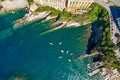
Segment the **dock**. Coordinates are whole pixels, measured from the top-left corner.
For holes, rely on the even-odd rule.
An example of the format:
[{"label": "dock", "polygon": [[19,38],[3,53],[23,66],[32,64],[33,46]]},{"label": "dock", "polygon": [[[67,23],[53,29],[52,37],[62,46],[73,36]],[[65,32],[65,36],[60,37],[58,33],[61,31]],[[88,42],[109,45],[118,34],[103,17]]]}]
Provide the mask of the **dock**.
[{"label": "dock", "polygon": [[92,76],[98,73],[103,69],[106,67],[102,64],[104,63],[100,61],[92,63],[95,65],[95,69],[89,72],[88,73],[89,76]]},{"label": "dock", "polygon": [[92,76],[100,72],[100,71],[99,67],[98,69],[95,69],[89,72],[88,75],[91,76]]},{"label": "dock", "polygon": [[93,56],[98,55],[100,54],[98,53],[93,53],[91,54],[86,54],[82,55],[79,57],[78,58],[78,59],[82,59]]}]

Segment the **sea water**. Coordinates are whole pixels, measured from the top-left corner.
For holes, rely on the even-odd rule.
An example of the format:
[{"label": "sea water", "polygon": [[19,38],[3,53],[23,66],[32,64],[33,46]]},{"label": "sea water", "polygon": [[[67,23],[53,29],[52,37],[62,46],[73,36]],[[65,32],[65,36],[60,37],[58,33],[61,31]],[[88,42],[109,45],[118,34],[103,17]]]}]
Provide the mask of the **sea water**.
[{"label": "sea water", "polygon": [[[29,23],[21,26],[23,26],[23,27],[19,29],[15,30],[13,29],[14,21],[24,16],[25,12],[23,11],[18,11],[15,13],[0,14],[0,80],[8,80],[12,77],[10,76],[19,75],[23,75],[29,78],[29,80],[99,80],[98,74],[91,77],[87,73],[94,68],[92,61],[92,58],[89,57],[79,61],[78,57],[83,54],[86,54],[87,46],[91,31],[89,30],[89,26],[83,26],[75,27],[63,28],[56,30],[44,34],[40,34],[45,31],[50,29],[51,25],[52,24],[48,21],[42,23],[41,21],[35,21],[33,24]],[[90,68],[87,67],[87,64],[89,64]]]}]

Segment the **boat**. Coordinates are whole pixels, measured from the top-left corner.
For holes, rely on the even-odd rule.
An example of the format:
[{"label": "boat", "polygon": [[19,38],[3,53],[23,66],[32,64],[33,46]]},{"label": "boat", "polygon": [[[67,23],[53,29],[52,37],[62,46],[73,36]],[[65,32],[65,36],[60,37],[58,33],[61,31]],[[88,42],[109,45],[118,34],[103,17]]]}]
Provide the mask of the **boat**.
[{"label": "boat", "polygon": [[59,45],[63,44],[61,43],[63,42],[59,42]]},{"label": "boat", "polygon": [[60,50],[62,54],[63,52],[64,54],[64,50]]},{"label": "boat", "polygon": [[55,45],[51,42],[48,44],[53,45]]},{"label": "boat", "polygon": [[66,53],[67,54],[70,52],[67,50]]},{"label": "boat", "polygon": [[90,64],[87,64],[87,68],[90,68]]},{"label": "boat", "polygon": [[59,59],[64,58],[61,56],[59,56]]},{"label": "boat", "polygon": [[68,59],[69,62],[71,62],[71,59]]}]

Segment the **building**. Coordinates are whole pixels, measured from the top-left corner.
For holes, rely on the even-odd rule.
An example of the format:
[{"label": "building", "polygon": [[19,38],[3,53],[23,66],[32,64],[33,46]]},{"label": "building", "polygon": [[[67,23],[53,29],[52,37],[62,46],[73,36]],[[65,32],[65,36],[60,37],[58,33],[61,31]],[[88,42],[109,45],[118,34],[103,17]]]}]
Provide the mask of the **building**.
[{"label": "building", "polygon": [[34,3],[33,2],[30,6],[30,10],[33,12],[38,9],[38,6]]},{"label": "building", "polygon": [[95,0],[66,0],[68,1],[67,4],[67,11],[72,12],[76,12],[80,10],[86,10],[91,6],[94,1]]},{"label": "building", "polygon": [[58,9],[62,11],[64,9],[65,9],[69,12],[75,12],[79,10],[85,10],[89,8],[94,1],[95,0],[34,0],[34,2],[39,4],[43,6],[48,6]]},{"label": "building", "polygon": [[66,5],[66,0],[34,0],[34,2],[39,4],[43,6],[49,6],[62,11],[62,10],[66,8],[65,3]]}]

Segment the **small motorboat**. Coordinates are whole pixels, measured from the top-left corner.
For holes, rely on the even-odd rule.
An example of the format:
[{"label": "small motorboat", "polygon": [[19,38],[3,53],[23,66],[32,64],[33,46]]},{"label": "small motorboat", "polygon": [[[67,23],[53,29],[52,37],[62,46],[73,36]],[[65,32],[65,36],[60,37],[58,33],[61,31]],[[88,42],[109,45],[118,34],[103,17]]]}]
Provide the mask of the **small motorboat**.
[{"label": "small motorboat", "polygon": [[64,54],[64,50],[60,50],[62,54],[63,52]]},{"label": "small motorboat", "polygon": [[48,44],[53,45],[55,45],[51,42]]},{"label": "small motorboat", "polygon": [[71,59],[68,59],[68,62],[71,62]]},{"label": "small motorboat", "polygon": [[61,43],[63,42],[59,42],[59,45],[63,44]]},{"label": "small motorboat", "polygon": [[59,59],[64,58],[61,56],[59,56]]},{"label": "small motorboat", "polygon": [[90,68],[90,64],[87,64],[87,68]]}]

